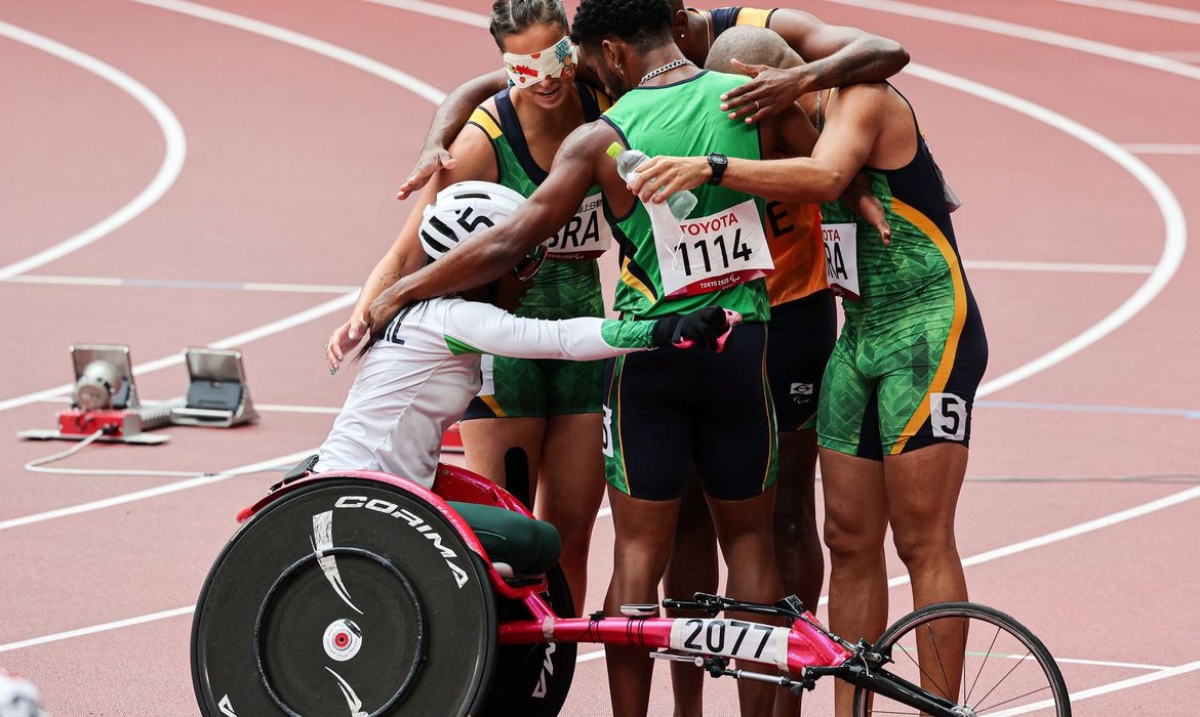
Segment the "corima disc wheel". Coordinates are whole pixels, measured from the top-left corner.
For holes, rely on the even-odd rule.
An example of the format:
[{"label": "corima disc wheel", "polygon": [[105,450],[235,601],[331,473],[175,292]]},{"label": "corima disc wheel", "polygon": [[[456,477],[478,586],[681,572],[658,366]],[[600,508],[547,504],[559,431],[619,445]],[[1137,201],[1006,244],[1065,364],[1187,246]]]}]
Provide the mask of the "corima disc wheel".
[{"label": "corima disc wheel", "polygon": [[[506,717],[516,715],[523,717],[552,717],[559,714],[571,685],[576,664],[578,643],[542,643],[534,645],[501,645],[498,649],[497,667],[481,714],[485,717]],[[557,565],[547,572],[547,597],[557,617],[569,617],[575,615],[571,594],[561,567]],[[501,620],[528,620],[531,616],[522,603],[515,601],[503,601],[497,610]]]},{"label": "corima disc wheel", "polygon": [[211,716],[310,715],[380,716],[385,715],[465,715],[477,711],[489,682],[495,649],[496,621],[490,586],[475,557],[445,520],[427,502],[387,484],[347,478],[330,478],[298,488],[265,507],[233,537],[213,566],[199,600],[193,623],[192,658],[194,685],[203,714]]}]

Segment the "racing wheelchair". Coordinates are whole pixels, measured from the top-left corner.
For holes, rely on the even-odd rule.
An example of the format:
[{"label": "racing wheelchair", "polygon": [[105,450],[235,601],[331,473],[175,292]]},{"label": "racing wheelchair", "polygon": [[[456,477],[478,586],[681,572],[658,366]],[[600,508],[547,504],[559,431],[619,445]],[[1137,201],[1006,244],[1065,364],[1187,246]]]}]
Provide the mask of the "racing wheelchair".
[{"label": "racing wheelchair", "polygon": [[[854,714],[959,716],[1035,714],[1070,717],[1068,691],[1052,655],[1030,631],[1000,611],[972,603],[946,603],[926,606],[896,621],[875,643],[851,642],[828,631],[792,596],[770,606],[699,593],[690,600],[665,600],[663,606],[707,614],[704,618],[659,618],[655,605],[624,606],[622,616],[577,616],[562,571],[555,565],[539,575],[524,575],[490,559],[486,543],[506,537],[477,533],[452,505],[471,504],[503,509],[534,520],[523,504],[504,489],[464,469],[441,465],[432,492],[404,479],[369,471],[339,471],[311,475],[302,464],[263,498],[237,515],[242,525],[216,559],[199,597],[192,627],[191,660],[194,686],[201,713],[207,716],[315,715],[457,717],[471,715],[548,717],[559,714],[572,681],[579,643],[636,645],[660,658],[692,662],[712,675],[768,681],[798,693],[825,676],[855,685]],[[726,612],[764,615],[763,622],[718,617]],[[747,662],[761,665],[764,673],[739,668]]]}]

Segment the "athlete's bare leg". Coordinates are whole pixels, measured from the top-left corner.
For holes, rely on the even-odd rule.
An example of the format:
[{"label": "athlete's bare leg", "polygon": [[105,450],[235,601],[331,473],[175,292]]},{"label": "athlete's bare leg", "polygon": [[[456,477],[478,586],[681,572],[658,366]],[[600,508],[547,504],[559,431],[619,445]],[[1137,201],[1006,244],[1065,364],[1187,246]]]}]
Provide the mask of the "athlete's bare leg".
[{"label": "athlete's bare leg", "polygon": [[824,576],[824,556],[817,524],[815,497],[815,478],[817,459],[817,439],[815,430],[779,432],[779,466],[774,523],[775,550],[785,593],[798,595],[807,609],[815,611],[821,594]]},{"label": "athlete's bare leg", "polygon": [[528,458],[530,481],[530,502],[535,499],[536,479],[541,467],[543,439],[546,428],[545,418],[489,418],[466,420],[459,424],[462,438],[467,469],[487,478],[500,485],[505,487],[505,467],[504,458],[508,448],[519,447],[524,450]]},{"label": "athlete's bare leg", "polygon": [[[829,592],[829,627],[835,633],[853,642],[863,637],[872,642],[885,630],[888,613],[887,577],[883,546],[888,516],[888,501],[882,462],[856,457],[822,448],[820,452],[822,483],[825,502],[825,541],[830,551],[831,573]],[[837,680],[835,687],[835,712],[838,717],[850,717],[854,687]]]},{"label": "athlete's bare leg", "polygon": [[[606,615],[619,616],[622,604],[658,604],[658,586],[670,554],[680,501],[651,501],[634,498],[609,486],[608,493],[615,533],[613,573],[605,600],[604,611]],[[607,645],[605,651],[613,713],[614,717],[645,717],[648,707],[653,663],[645,647]]]},{"label": "athlete's bare leg", "polygon": [[[688,474],[685,478],[672,554],[663,582],[665,597],[690,599],[695,592],[717,593],[719,582],[719,573],[715,531],[698,477],[693,467],[689,467]],[[703,690],[706,673],[693,665],[674,661],[669,663],[674,701],[674,717],[701,717],[703,713]],[[685,611],[668,611],[668,616],[689,617],[704,617],[707,615]]]},{"label": "athlete's bare leg", "polygon": [[[718,540],[728,571],[728,596],[748,602],[771,603],[779,598],[782,588],[776,563],[771,530],[775,491],[774,486],[755,498],[735,501],[717,500],[709,497],[708,501]],[[757,681],[741,680],[737,684],[742,717],[772,715],[778,686]],[[766,671],[761,665],[741,664],[739,668],[753,671]],[[762,620],[761,616],[730,614],[733,618]]]},{"label": "athlete's bare leg", "polygon": [[[779,432],[779,463],[773,533],[776,558],[782,580],[783,592],[767,601],[792,594],[798,595],[809,610],[816,610],[823,581],[824,557],[816,522],[815,497],[815,474],[817,451],[815,430]],[[672,597],[689,597],[696,591],[717,592],[719,582],[715,538],[709,513],[700,503],[702,493],[694,473],[685,482],[673,555],[664,580],[664,595]],[[674,717],[702,717],[704,671],[684,663],[671,662],[670,666],[675,704]],[[777,698],[780,703],[776,714],[795,714],[800,702],[788,692],[780,689]],[[676,562],[674,556],[686,556]]]},{"label": "athlete's bare leg", "polygon": [[[883,462],[889,509],[889,519],[897,552],[911,576],[914,608],[945,601],[967,601],[968,595],[961,561],[956,544],[954,526],[955,513],[967,466],[968,450],[960,444],[939,443],[901,455],[885,457]],[[943,631],[935,636],[938,649],[924,649],[918,644],[918,657],[923,669],[922,686],[932,691],[943,692],[949,688],[954,694],[942,695],[950,699],[956,699],[961,676],[965,636],[946,623]]]},{"label": "athlete's bare leg", "polygon": [[543,447],[535,511],[537,517],[550,523],[558,529],[562,542],[562,555],[560,563],[569,584],[577,614],[587,614],[583,607],[587,597],[587,569],[591,535],[605,488],[604,457],[601,449],[602,415],[598,413],[553,416],[548,418]]}]

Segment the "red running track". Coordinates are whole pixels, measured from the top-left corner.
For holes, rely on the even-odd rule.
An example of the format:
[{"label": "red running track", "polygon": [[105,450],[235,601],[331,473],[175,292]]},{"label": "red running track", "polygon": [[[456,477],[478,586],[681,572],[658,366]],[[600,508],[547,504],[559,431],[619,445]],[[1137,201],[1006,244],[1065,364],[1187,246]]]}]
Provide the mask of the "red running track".
[{"label": "red running track", "polygon": [[[23,465],[67,446],[17,440],[17,430],[50,427],[70,377],[67,346],[75,342],[131,344],[142,396],[160,400],[182,394],[186,378],[177,356],[189,344],[241,347],[262,422],[232,431],[174,428],[165,447],[93,446],[57,465],[81,469],[215,472],[245,466],[270,467],[319,443],[351,380],[325,374],[320,347],[409,210],[392,198],[430,118],[436,93],[497,65],[496,49],[484,30],[469,24],[376,3],[260,0],[161,4],[126,1],[7,0],[0,8],[0,90],[3,94],[0,290],[9,369],[0,375],[0,558],[0,664],[35,679],[55,715],[178,715],[195,713],[188,666],[188,614],[212,559],[235,528],[232,517],[277,478],[275,471],[199,482],[184,477],[63,475],[28,472]],[[973,598],[1009,611],[1035,630],[1060,659],[1080,715],[1192,715],[1200,684],[1198,570],[1200,387],[1195,309],[1200,303],[1200,263],[1187,250],[1187,227],[1200,225],[1200,9],[1182,0],[1104,8],[1083,0],[985,2],[833,0],[804,6],[831,23],[855,25],[902,41],[915,62],[895,83],[916,104],[923,129],[967,206],[954,217],[968,270],[988,325],[992,354],[957,528]],[[565,715],[609,713],[602,660],[581,663]],[[599,606],[610,561],[611,521],[597,524],[588,610]],[[733,684],[708,682],[710,714],[734,712]],[[890,555],[895,617],[910,608],[901,565]],[[669,685],[659,668],[651,714],[670,715]],[[830,691],[824,685],[806,700],[806,715],[830,714]],[[478,13],[479,7],[460,0],[442,5]],[[201,7],[237,14],[198,17]]]}]

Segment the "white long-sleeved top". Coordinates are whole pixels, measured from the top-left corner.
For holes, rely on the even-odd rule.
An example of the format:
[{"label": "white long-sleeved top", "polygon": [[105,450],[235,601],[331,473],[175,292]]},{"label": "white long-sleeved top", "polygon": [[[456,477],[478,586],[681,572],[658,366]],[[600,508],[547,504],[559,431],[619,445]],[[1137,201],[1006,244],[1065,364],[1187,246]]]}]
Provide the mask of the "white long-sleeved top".
[{"label": "white long-sleeved top", "polygon": [[466,301],[458,297],[443,297],[414,304],[392,321],[382,339],[369,351],[344,405],[320,451],[316,472],[338,469],[369,469],[407,478],[429,488],[434,480],[443,431],[461,416],[480,385],[480,354],[540,359],[594,360],[652,348],[652,321],[618,321],[587,317],[560,321],[520,318],[489,304]]}]

